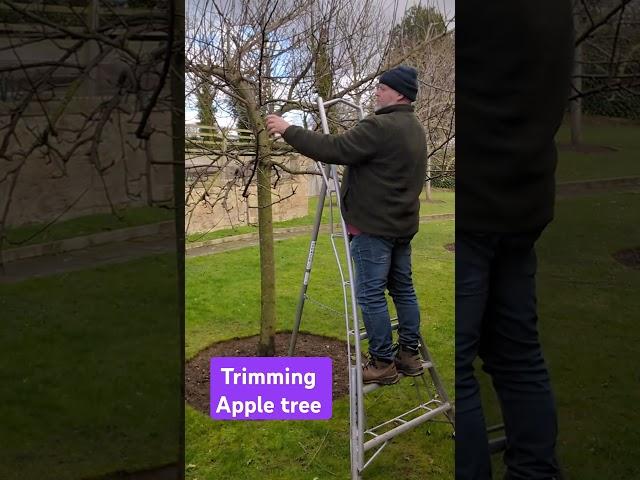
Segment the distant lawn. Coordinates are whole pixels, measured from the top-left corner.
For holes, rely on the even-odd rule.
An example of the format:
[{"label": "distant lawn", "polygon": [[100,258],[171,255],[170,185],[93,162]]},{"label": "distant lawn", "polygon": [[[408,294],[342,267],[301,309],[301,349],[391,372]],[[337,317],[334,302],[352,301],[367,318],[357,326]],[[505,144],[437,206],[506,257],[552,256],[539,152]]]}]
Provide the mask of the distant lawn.
[{"label": "distant lawn", "polygon": [[[638,459],[640,440],[640,413],[639,358],[638,339],[640,335],[640,271],[618,264],[610,255],[617,250],[640,245],[638,214],[640,210],[640,193],[619,193],[567,199],[558,202],[556,218],[541,237],[538,249],[539,266],[538,287],[541,338],[559,408],[559,458],[568,479],[592,480],[640,478]],[[499,419],[490,389],[485,386],[485,404],[489,406],[489,423],[496,423]],[[496,478],[501,478],[501,460],[496,457]]]},{"label": "distant lawn", "polygon": [[41,224],[18,227],[9,229],[3,244],[3,248],[13,248],[28,245],[48,242],[108,231],[171,220],[175,219],[174,210],[165,208],[153,207],[138,207],[118,210],[114,213],[94,214],[63,221],[56,222],[51,225]]},{"label": "distant lawn", "polygon": [[120,265],[113,265],[10,284],[0,284],[0,309],[2,320],[0,332],[0,376],[4,387],[0,409],[1,427],[0,476],[2,480],[49,479],[68,480],[91,478],[117,471],[134,471],[179,461],[177,445],[180,429],[180,405],[177,401],[180,388],[180,333],[177,303],[175,255],[147,258]]},{"label": "distant lawn", "polygon": [[[186,413],[186,452],[187,478],[203,480],[257,478],[285,480],[338,478],[343,480],[349,476],[349,442],[348,397],[334,402],[334,417],[328,422],[217,422],[189,407]],[[259,328],[259,263],[257,246],[239,250],[186,260],[186,354],[189,358],[209,344],[234,337],[256,334]],[[454,256],[442,246],[453,241],[454,227],[453,220],[424,224],[414,242],[414,275],[423,317],[423,334],[428,343],[450,396],[453,397],[453,264]],[[366,480],[397,478],[425,478],[449,480],[453,477],[454,449],[450,425],[430,423],[401,436],[376,459],[366,472]],[[278,329],[291,329],[308,247],[308,237],[276,242],[277,300]],[[342,295],[333,255],[325,234],[318,242],[308,294],[312,298],[340,311],[342,303]],[[416,405],[415,391],[407,380],[398,385],[380,390],[367,401],[367,409],[374,419],[384,419]],[[343,339],[347,337],[343,317],[307,301],[302,330]]]},{"label": "distant lawn", "polygon": [[[557,181],[572,181],[640,175],[640,124],[620,123],[615,120],[610,120],[598,118],[592,119],[585,117],[583,131],[584,143],[588,145],[610,147],[616,150],[602,153],[579,153],[560,149],[557,173]],[[560,129],[557,136],[557,141],[566,144],[570,143],[570,129],[566,123]]]},{"label": "distant lawn", "polygon": [[[453,190],[441,189],[432,189],[432,202],[426,202],[424,192],[421,196],[421,206],[420,215],[426,215],[445,213],[455,213],[455,193]],[[257,226],[242,226],[234,228],[225,229],[208,232],[194,233],[187,236],[186,242],[198,242],[220,238],[247,233],[257,233]],[[274,222],[274,228],[279,228],[312,225],[315,217],[315,213],[318,202],[318,196],[313,196],[308,198],[308,215],[286,221]],[[330,211],[329,206],[329,200],[326,198],[323,213],[323,219],[322,223],[328,223]],[[334,221],[339,223],[339,218],[336,205],[334,208]]]}]

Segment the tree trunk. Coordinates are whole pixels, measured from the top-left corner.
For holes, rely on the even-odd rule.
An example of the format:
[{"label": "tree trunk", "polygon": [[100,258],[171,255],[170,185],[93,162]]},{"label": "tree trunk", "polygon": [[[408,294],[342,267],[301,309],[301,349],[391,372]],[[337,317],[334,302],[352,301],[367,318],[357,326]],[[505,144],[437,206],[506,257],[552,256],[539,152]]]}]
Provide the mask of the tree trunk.
[{"label": "tree trunk", "polygon": [[263,130],[259,134],[259,154],[261,159],[257,169],[258,215],[261,285],[261,299],[260,338],[258,346],[258,356],[275,356],[276,302],[275,277],[275,262],[272,211],[270,149],[267,133]]},{"label": "tree trunk", "polygon": [[429,156],[426,161],[426,173],[427,177],[426,181],[425,190],[426,200],[431,202],[432,198],[431,183],[431,159]]},{"label": "tree trunk", "polygon": [[[582,103],[580,98],[571,101],[570,109],[571,144],[574,146],[579,146],[582,142]],[[571,95],[582,92],[582,79],[580,76],[582,73],[582,69],[581,44],[575,47],[575,54],[574,75],[573,82],[574,90]]]},{"label": "tree trunk", "polygon": [[[185,93],[184,84],[185,64],[184,47],[175,48],[175,42],[182,43],[185,35],[184,22],[174,21],[173,27],[174,39],[174,45],[166,47],[175,49],[171,60],[172,64],[168,74],[168,79],[172,98],[171,105],[172,109],[171,113],[173,176],[173,197],[176,221],[175,225],[176,247],[176,273],[178,309],[177,311],[176,326],[180,336],[179,342],[181,351],[184,357],[184,330],[185,302],[184,298],[185,286],[184,274],[185,258],[183,254],[185,246],[185,222],[184,209],[185,167],[184,163],[185,147],[184,129],[185,119]],[[179,0],[174,3],[174,10],[168,13],[175,19],[179,18],[180,13],[184,11],[184,0]],[[146,181],[151,182],[150,177]]]},{"label": "tree trunk", "polygon": [[271,141],[266,130],[265,122],[257,102],[257,93],[247,81],[239,80],[237,86],[237,91],[240,97],[246,101],[246,115],[257,138],[257,161],[256,176],[258,207],[258,227],[259,239],[261,287],[260,294],[261,301],[260,320],[260,337],[257,350],[257,356],[275,356],[276,304],[275,273],[275,261],[272,210],[271,177]]}]

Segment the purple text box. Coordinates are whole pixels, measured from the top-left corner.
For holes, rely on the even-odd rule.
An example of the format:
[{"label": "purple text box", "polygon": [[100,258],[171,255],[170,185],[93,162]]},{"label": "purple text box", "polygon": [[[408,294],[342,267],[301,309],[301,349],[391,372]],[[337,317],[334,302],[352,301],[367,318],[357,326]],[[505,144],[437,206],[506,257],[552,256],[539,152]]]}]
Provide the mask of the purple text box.
[{"label": "purple text box", "polygon": [[210,416],[217,420],[322,420],[332,418],[332,360],[328,357],[212,357],[210,363]]}]

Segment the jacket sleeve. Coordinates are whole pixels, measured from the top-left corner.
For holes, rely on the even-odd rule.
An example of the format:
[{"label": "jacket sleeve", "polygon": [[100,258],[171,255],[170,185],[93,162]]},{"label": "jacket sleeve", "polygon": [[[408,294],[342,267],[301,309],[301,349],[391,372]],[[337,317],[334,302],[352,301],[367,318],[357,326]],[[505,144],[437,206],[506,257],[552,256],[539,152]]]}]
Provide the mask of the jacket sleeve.
[{"label": "jacket sleeve", "polygon": [[373,118],[369,117],[361,121],[357,125],[340,135],[329,135],[304,129],[298,126],[291,126],[286,129],[283,135],[283,139],[300,153],[314,160],[329,164],[346,165],[355,165],[368,161],[379,149],[380,143],[384,141],[384,134],[378,122]]}]

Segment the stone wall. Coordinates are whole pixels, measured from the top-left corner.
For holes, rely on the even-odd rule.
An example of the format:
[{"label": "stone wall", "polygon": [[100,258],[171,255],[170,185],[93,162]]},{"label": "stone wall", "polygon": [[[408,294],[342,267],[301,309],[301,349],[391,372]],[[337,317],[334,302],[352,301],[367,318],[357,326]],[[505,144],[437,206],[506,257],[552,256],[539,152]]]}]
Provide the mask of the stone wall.
[{"label": "stone wall", "polygon": [[[173,204],[173,168],[171,155],[170,112],[153,114],[151,121],[156,131],[147,143],[136,138],[137,116],[115,115],[102,127],[101,138],[94,150],[90,141],[80,146],[67,158],[63,158],[77,141],[73,138],[81,130],[84,117],[79,114],[67,114],[61,117],[57,126],[58,137],[49,139],[49,147],[40,147],[23,156],[21,152],[37,142],[36,135],[45,128],[45,119],[36,113],[24,116],[18,124],[7,153],[11,161],[3,162],[2,173],[3,180],[0,184],[0,209],[9,208],[5,220],[7,226],[12,227],[29,224],[39,224],[110,211],[112,207],[129,207]],[[102,99],[96,98],[91,100],[75,101],[71,107],[76,111],[93,111]],[[8,117],[0,115],[0,125],[7,125]]]},{"label": "stone wall", "polygon": [[[200,233],[248,225],[257,225],[258,217],[256,186],[252,185],[248,192],[250,196],[246,199],[242,196],[245,188],[240,185],[234,185],[229,189],[224,201],[203,199],[203,195],[207,189],[203,187],[195,187],[191,190],[192,198],[200,201],[186,202],[185,217],[186,234]],[[308,214],[308,180],[304,177],[292,177],[278,182],[277,188],[272,190],[272,197],[274,202],[272,209],[274,222],[288,220],[304,216]],[[291,195],[294,189],[296,194]]]},{"label": "stone wall", "polygon": [[[0,79],[0,221],[0,227],[14,227],[29,224],[44,224],[97,213],[109,212],[112,207],[132,207],[173,203],[174,198],[171,117],[168,101],[170,81],[166,83],[147,125],[153,132],[147,141],[135,136],[144,108],[159,77],[143,73],[163,67],[161,60],[149,60],[158,45],[157,41],[133,41],[126,46],[141,55],[148,64],[131,65],[121,58],[116,49],[104,57],[77,86],[74,82],[78,79],[79,69],[63,66],[54,71],[50,79],[39,87],[38,94],[30,98],[32,84],[50,68],[29,69],[30,83],[21,69],[7,70]],[[72,39],[33,42],[17,36],[0,42],[6,53],[0,61],[0,66],[9,67],[29,63],[49,62],[61,57],[78,40]],[[88,65],[100,52],[95,42],[86,42],[67,63],[75,67]],[[14,27],[21,31],[39,27],[20,24]],[[42,141],[43,132],[47,132],[46,141]]]}]

